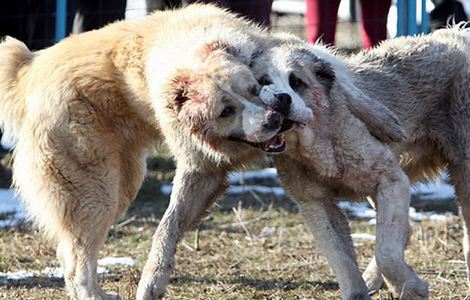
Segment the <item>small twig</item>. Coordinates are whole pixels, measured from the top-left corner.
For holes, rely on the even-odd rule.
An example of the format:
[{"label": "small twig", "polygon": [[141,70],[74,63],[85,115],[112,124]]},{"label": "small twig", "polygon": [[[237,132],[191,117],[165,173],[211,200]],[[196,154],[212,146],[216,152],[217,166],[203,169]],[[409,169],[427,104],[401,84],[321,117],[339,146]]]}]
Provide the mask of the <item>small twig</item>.
[{"label": "small twig", "polygon": [[[240,225],[240,222],[221,223],[217,223],[213,222],[212,225],[223,229],[224,228],[230,227],[233,226]],[[269,213],[266,213],[262,215],[262,216],[247,220],[243,221],[244,224],[248,224],[260,221],[260,220],[269,219],[268,214]]]},{"label": "small twig", "polygon": [[128,225],[134,221],[135,221],[137,217],[135,215],[129,218],[130,219],[125,220],[122,222],[118,224],[118,226],[123,227],[127,226]]},{"label": "small twig", "polygon": [[196,230],[195,234],[194,247],[195,250],[198,251],[200,250],[199,237],[200,229],[199,226]]},{"label": "small twig", "polygon": [[258,196],[254,191],[250,190],[250,193],[253,197],[261,206],[261,207],[265,207],[266,206],[264,202],[262,201],[261,197]]},{"label": "small twig", "polygon": [[251,234],[245,225],[241,217],[239,210],[241,211],[241,207],[239,205],[239,209],[232,208],[233,211],[239,222],[239,223],[247,235],[250,241],[253,241],[252,235]]},{"label": "small twig", "polygon": [[231,269],[238,267],[245,258],[247,256],[242,256],[241,258],[236,261],[236,262],[229,266],[230,270]]},{"label": "small twig", "polygon": [[182,246],[183,246],[189,250],[189,251],[194,252],[195,250],[184,241],[182,242]]},{"label": "small twig", "polygon": [[442,274],[442,272],[438,272],[440,273],[436,276],[437,279],[442,281],[448,284],[449,284],[451,283],[452,282],[446,279],[441,276]]},{"label": "small twig", "polygon": [[[313,268],[317,267],[314,264],[310,263],[298,263],[296,264],[287,264],[287,265],[276,268],[269,268],[269,272],[284,271],[289,270],[287,269],[298,268],[309,267]],[[256,270],[257,271],[265,271],[268,269],[262,268],[250,268],[244,270],[248,272]]]}]

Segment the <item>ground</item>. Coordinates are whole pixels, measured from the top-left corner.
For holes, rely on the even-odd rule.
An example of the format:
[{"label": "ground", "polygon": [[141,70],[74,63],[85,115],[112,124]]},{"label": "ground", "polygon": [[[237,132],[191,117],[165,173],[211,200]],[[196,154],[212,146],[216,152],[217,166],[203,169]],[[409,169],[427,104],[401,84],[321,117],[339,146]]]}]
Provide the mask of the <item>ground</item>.
[{"label": "ground", "polygon": [[[295,204],[289,198],[252,194],[224,197],[204,221],[180,242],[176,256],[177,269],[168,288],[167,299],[341,299],[338,286],[326,260],[319,252],[312,237],[304,226]],[[160,193],[159,182],[171,178],[172,162],[164,159],[154,158],[148,164],[155,171],[150,172],[138,198],[127,214],[111,230],[100,257],[133,257],[137,263],[133,266],[114,266],[101,276],[101,283],[107,291],[121,294],[122,299],[133,299],[142,268],[149,250],[151,238],[167,203],[169,197]],[[413,236],[406,254],[407,261],[430,283],[431,299],[463,299],[466,291],[466,277],[461,246],[462,228],[456,217],[439,222],[433,221],[413,222]],[[53,247],[43,239],[28,223],[20,227],[0,230],[0,272],[9,272],[21,270],[42,270],[47,267],[58,267]],[[23,280],[8,280],[0,277],[0,299],[66,299],[63,279],[53,279],[40,276]],[[360,268],[364,269],[374,250],[374,241],[369,239],[355,239]],[[352,232],[374,234],[375,226],[366,221],[351,220]],[[374,299],[392,299],[387,290],[374,295]]]}]

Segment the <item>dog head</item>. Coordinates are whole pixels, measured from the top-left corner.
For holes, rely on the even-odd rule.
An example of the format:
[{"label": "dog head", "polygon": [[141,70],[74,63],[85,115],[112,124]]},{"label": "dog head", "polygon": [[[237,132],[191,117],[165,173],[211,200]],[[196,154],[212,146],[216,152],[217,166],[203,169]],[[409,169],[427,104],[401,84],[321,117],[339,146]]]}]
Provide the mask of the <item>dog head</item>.
[{"label": "dog head", "polygon": [[326,117],[325,110],[330,110],[339,105],[344,105],[357,118],[362,121],[372,135],[383,142],[398,142],[403,140],[406,135],[396,115],[380,102],[371,98],[358,87],[355,82],[357,79],[346,63],[330,49],[320,44],[311,45],[293,36],[282,34],[274,37],[271,46],[262,59],[257,60],[257,65],[253,66],[254,72],[264,86],[260,95],[261,99],[267,104],[275,109],[276,106],[272,96],[274,89],[280,89],[291,97],[292,101],[291,112],[287,118],[304,124],[310,121],[314,121],[320,116]]},{"label": "dog head", "polygon": [[[284,118],[283,113],[268,107],[259,97],[262,87],[253,74],[249,67],[252,57],[250,50],[250,44],[252,53],[257,47],[254,42],[244,43],[242,50],[235,45],[218,40],[214,42],[206,43],[194,51],[194,59],[198,62],[176,68],[171,72],[161,87],[158,100],[165,104],[156,108],[162,129],[170,145],[174,141],[173,147],[189,146],[195,150],[201,151],[217,161],[236,161],[243,157],[253,157],[253,153],[275,153],[282,152],[286,145],[280,131],[287,129],[283,122]],[[284,109],[290,111],[290,103],[286,103]]]},{"label": "dog head", "polygon": [[[335,79],[335,73],[328,63],[323,60],[316,58],[303,42],[293,37],[287,36],[274,37],[271,45],[266,52],[260,54],[260,56],[254,63],[252,67],[253,72],[262,86],[260,97],[266,104],[276,110],[283,107],[284,99],[291,99],[291,108],[287,115],[287,119],[299,124],[304,125],[313,120],[314,114],[317,108],[314,101],[309,101],[313,97],[320,99],[325,99],[331,88]],[[280,98],[279,95],[286,95]]]}]

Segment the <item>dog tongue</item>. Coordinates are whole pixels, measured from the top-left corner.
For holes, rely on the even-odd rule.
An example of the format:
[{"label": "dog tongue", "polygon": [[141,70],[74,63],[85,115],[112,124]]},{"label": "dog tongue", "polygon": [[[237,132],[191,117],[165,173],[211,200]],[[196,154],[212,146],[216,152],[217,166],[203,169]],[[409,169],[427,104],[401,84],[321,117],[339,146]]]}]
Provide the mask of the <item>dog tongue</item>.
[{"label": "dog tongue", "polygon": [[283,135],[279,134],[278,134],[269,140],[262,143],[261,144],[262,150],[266,152],[272,153],[277,152],[282,152],[285,148],[285,143]]}]

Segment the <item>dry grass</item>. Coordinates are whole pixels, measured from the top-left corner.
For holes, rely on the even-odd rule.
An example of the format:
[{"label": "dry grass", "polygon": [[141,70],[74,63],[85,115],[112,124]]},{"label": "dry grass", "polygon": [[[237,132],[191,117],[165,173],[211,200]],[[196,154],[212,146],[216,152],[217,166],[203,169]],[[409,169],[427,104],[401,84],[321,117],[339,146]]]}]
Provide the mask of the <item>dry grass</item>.
[{"label": "dry grass", "polygon": [[[324,257],[320,255],[311,236],[306,230],[298,213],[280,208],[237,208],[233,210],[217,210],[199,226],[199,240],[195,242],[196,231],[188,233],[179,246],[177,253],[177,270],[168,289],[167,299],[340,299],[338,287]],[[466,291],[464,263],[455,260],[463,260],[460,241],[462,236],[462,228],[457,220],[444,223],[427,222],[415,223],[411,246],[407,253],[407,259],[430,284],[431,299],[463,299]],[[125,222],[113,227],[101,256],[131,256],[139,263],[134,267],[116,267],[101,278],[101,284],[109,291],[120,294],[124,299],[133,299],[143,263],[149,248],[151,237],[159,220],[160,214],[148,214],[152,207],[147,202],[132,209]],[[27,226],[19,228],[0,231],[0,271],[41,270],[49,266],[57,266],[53,249]],[[35,278],[22,281],[9,281],[0,279],[0,299],[66,299],[62,280],[43,278]],[[358,260],[361,268],[365,267],[373,252],[374,243],[370,241],[357,241]],[[362,221],[351,221],[352,232],[374,233],[374,227]],[[265,237],[259,237],[264,227],[276,228],[275,232]],[[387,291],[381,291],[374,299],[391,299]],[[160,211],[162,206],[156,206],[153,210]]]},{"label": "dry grass", "polygon": [[[226,196],[199,226],[199,238],[196,240],[196,231],[189,232],[180,243],[176,256],[177,269],[168,288],[167,299],[340,299],[340,294],[335,279],[324,257],[320,255],[311,236],[304,226],[295,204],[287,198],[280,199],[253,194],[238,196]],[[138,262],[134,267],[114,267],[101,277],[101,284],[107,291],[120,294],[123,299],[134,299],[141,268],[146,260],[152,236],[168,202],[168,197],[161,194],[159,187],[161,180],[170,180],[173,174],[174,165],[167,155],[149,159],[150,175],[144,183],[137,200],[123,219],[112,227],[100,256],[130,256]],[[461,247],[462,229],[458,220],[444,222],[428,222],[414,223],[414,232],[410,248],[406,253],[408,262],[430,283],[431,299],[463,299],[466,292],[466,277]],[[29,224],[17,228],[0,229],[0,272],[27,270],[41,271],[45,268],[58,266],[54,250]],[[66,299],[63,280],[43,277],[18,281],[13,281],[0,277],[0,299]],[[356,241],[359,265],[363,270],[374,252],[374,241]],[[375,227],[363,221],[351,221],[352,232],[375,234]],[[393,299],[384,289],[373,299]],[[274,232],[264,237],[259,234],[267,227],[274,228]],[[259,184],[276,184],[271,182],[255,182]],[[260,166],[266,167],[270,162],[263,162]]]}]

